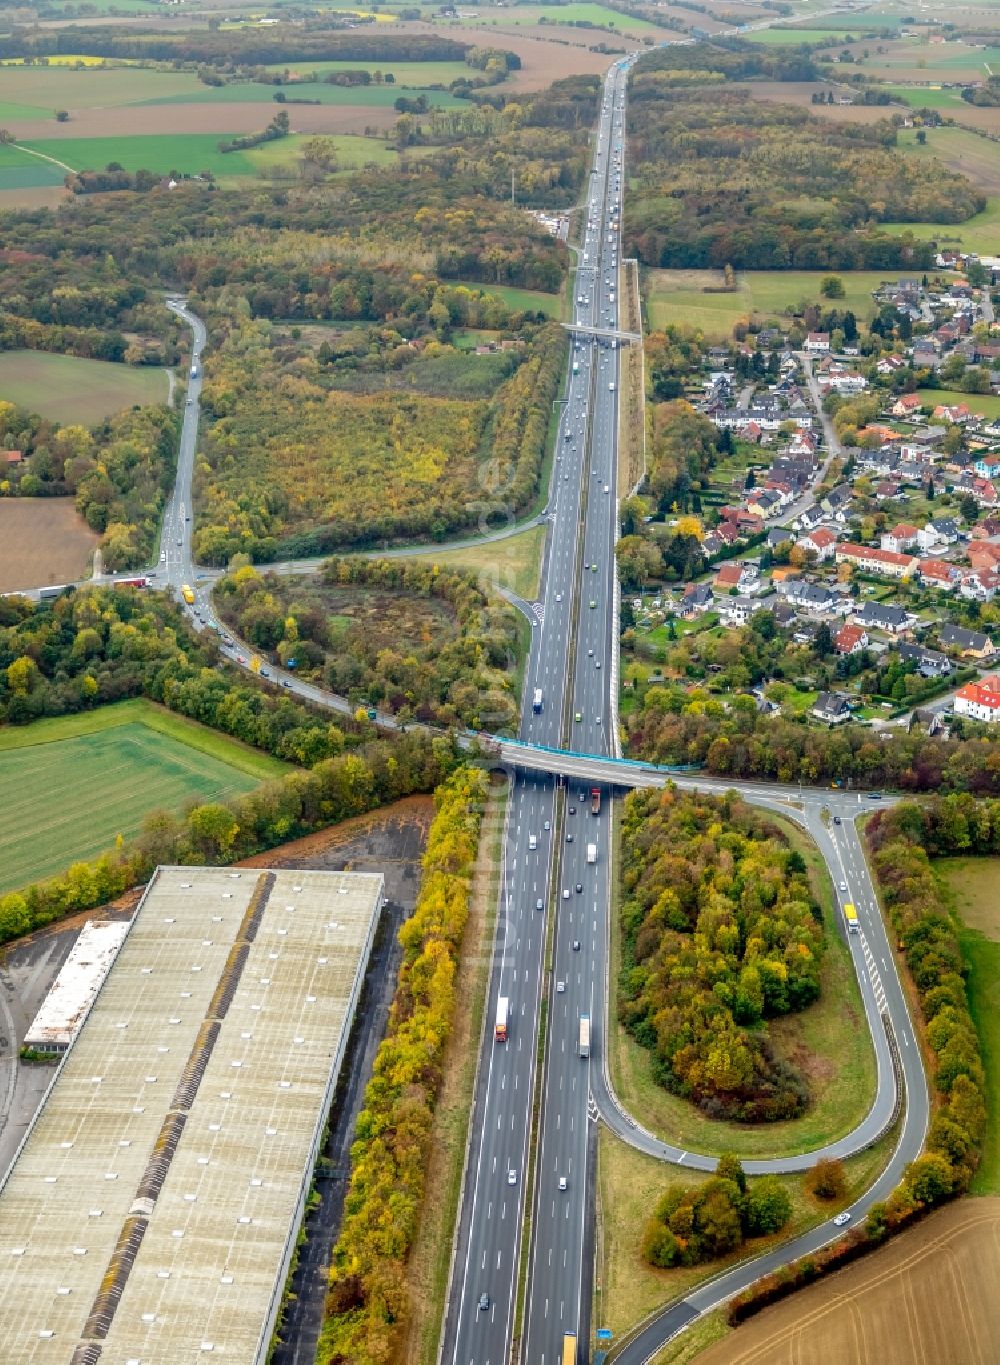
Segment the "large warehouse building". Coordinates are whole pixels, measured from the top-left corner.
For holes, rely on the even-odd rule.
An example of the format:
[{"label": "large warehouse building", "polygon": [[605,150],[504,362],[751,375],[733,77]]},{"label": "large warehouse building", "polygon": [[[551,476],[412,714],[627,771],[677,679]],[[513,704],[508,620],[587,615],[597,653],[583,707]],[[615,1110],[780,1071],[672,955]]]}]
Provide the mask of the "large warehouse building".
[{"label": "large warehouse building", "polygon": [[0,1190],[0,1355],[21,1365],[178,1365],[217,1357],[250,1365],[265,1362],[321,1138],[382,905],[383,879],[369,874],[161,867],[151,881],[120,952]]}]

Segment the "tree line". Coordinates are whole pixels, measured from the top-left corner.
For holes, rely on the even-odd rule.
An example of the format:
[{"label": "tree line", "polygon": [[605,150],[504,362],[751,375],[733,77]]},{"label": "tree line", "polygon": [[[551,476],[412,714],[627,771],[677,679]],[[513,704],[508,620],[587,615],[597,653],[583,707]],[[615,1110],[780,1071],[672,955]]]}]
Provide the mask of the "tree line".
[{"label": "tree line", "polygon": [[441,1083],[443,1058],[453,1025],[458,959],[469,909],[473,872],[489,781],[483,773],[465,766],[456,770],[435,793],[436,812],[422,862],[423,874],[416,908],[399,933],[404,954],[385,1038],[379,1048],[358,1120],[351,1152],[351,1174],[340,1232],[331,1255],[328,1298],[317,1358],[321,1365],[389,1365],[408,1311],[404,1274],[405,1262],[417,1229],[425,1183],[434,1110]]},{"label": "tree line", "polygon": [[751,1122],[772,1121],[798,1116],[810,1101],[806,1080],[770,1047],[765,1020],[802,1009],[817,999],[824,942],[821,912],[810,894],[804,860],[788,846],[777,828],[734,797],[711,798],[668,791],[633,793],[626,798],[622,826],[622,964],[618,1000],[619,1018],[641,1045],[652,1051],[654,1076],[666,1089],[690,1099],[709,1117]]},{"label": "tree line", "polygon": [[641,1247],[643,1258],[651,1265],[664,1269],[679,1265],[695,1265],[730,1254],[740,1248],[747,1239],[775,1234],[787,1224],[792,1214],[791,1196],[776,1176],[763,1176],[748,1184],[741,1162],[733,1155],[723,1155],[710,1179],[695,1187],[672,1187],[659,1200],[645,1225]]},{"label": "tree line", "polygon": [[157,866],[167,864],[231,863],[415,793],[430,791],[443,782],[458,764],[458,753],[448,739],[412,732],[394,739],[369,741],[353,752],[321,760],[308,771],[297,770],[228,802],[193,804],[180,816],[162,810],[149,812],[136,839],[89,862],[74,863],[65,874],[0,897],[0,942],[13,939],[74,913],[101,905],[148,879]]}]

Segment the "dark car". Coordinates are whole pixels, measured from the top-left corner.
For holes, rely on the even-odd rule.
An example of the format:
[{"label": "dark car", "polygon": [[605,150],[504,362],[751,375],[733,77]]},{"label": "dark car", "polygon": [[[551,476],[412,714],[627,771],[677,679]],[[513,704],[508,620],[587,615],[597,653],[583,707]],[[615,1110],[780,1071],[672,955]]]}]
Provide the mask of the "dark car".
[{"label": "dark car", "polygon": [[839,825],[842,823],[841,816],[834,816],[834,824]]},{"label": "dark car", "polygon": [[566,838],[566,842],[570,843],[574,841],[574,835],[572,831],[567,831]]},{"label": "dark car", "polygon": [[572,947],[573,951],[580,951],[580,940],[573,940]]},{"label": "dark car", "polygon": [[582,893],[583,887],[582,883],[577,882],[576,885],[576,893]]},{"label": "dark car", "polygon": [[576,815],[576,806],[570,805],[568,809],[569,815]]}]

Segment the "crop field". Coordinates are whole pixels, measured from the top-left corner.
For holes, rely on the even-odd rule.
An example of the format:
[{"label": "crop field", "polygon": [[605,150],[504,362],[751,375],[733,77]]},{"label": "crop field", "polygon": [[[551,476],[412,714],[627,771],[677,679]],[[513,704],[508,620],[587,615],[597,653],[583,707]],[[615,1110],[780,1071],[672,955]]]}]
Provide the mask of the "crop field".
[{"label": "crop field", "polygon": [[877,1252],[768,1309],[698,1356],[698,1365],[805,1365],[809,1362],[838,1365],[877,1361],[884,1365],[911,1365],[915,1362],[939,1362],[943,1365],[993,1365],[1000,1326],[1000,1296],[995,1292],[1000,1265],[1000,1199],[966,1199],[935,1212]]},{"label": "crop field", "polygon": [[0,594],[35,587],[76,581],[84,576],[88,569],[99,538],[85,523],[70,498],[1,498],[0,503]]},{"label": "crop field", "polygon": [[[396,61],[374,62],[339,60],[324,61],[296,61],[270,64],[267,69],[276,72],[289,72],[297,75],[322,74],[346,70],[366,70],[372,73],[379,71],[394,78],[394,85],[388,85],[388,89],[423,89],[433,85],[447,86],[455,80],[470,77],[473,73],[471,68],[462,61]],[[299,85],[285,87],[288,94],[299,93]]]},{"label": "crop field", "polygon": [[52,118],[56,109],[79,110],[95,107],[118,107],[194,91],[201,85],[193,74],[145,69],[130,66],[116,67],[93,66],[85,70],[70,69],[65,66],[5,66],[0,79],[3,102],[32,108],[35,112],[22,117]]},{"label": "crop field", "polygon": [[[284,106],[293,120],[308,106],[295,105],[292,101],[306,99],[326,105],[391,109],[401,94],[418,90],[425,95],[429,106],[447,109],[461,107],[463,103],[444,90],[433,90],[414,84],[405,91],[395,85],[341,86],[318,82],[303,81],[283,88],[288,101]],[[275,86],[252,82],[235,82],[219,87],[199,86],[194,90],[143,101],[139,107],[160,106],[234,104],[244,103],[274,106]],[[469,68],[465,68],[466,74],[471,74]]]},{"label": "crop field", "polygon": [[583,23],[615,29],[624,33],[636,33],[666,36],[666,31],[645,20],[632,17],[589,0],[571,0],[566,4],[562,4],[557,7],[530,5],[518,5],[502,16],[502,22],[506,25],[521,27],[539,25],[544,18],[543,27],[550,25],[554,27]]},{"label": "crop field", "polygon": [[964,175],[988,195],[1000,195],[1000,146],[975,132],[959,128],[926,129],[926,144],[920,145],[916,140],[916,133],[909,130],[901,131],[898,137],[898,145],[908,156],[931,163],[936,160],[949,169]]},{"label": "crop field", "polygon": [[959,936],[966,973],[966,986],[970,1009],[978,1033],[986,1073],[987,1133],[981,1164],[973,1180],[972,1191],[978,1194],[1000,1195],[1000,858],[993,857],[937,858],[934,863],[935,874],[944,882],[947,902],[960,921]]},{"label": "crop field", "polygon": [[[74,861],[93,858],[113,844],[120,833],[126,840],[138,833],[145,815],[153,809],[179,810],[188,802],[216,801],[252,789],[262,778],[256,753],[209,731],[212,752],[196,746],[202,727],[166,714],[166,725],[155,728],[157,711],[148,703],[128,703],[122,706],[3,732],[0,748],[0,796],[5,814],[0,836],[0,894],[65,869]],[[257,771],[247,771],[247,754]],[[107,726],[107,711],[117,723]],[[87,733],[87,721],[98,725]]]},{"label": "crop field", "polygon": [[163,403],[167,397],[166,372],[160,367],[135,367],[111,362],[25,350],[0,353],[0,397],[61,423],[93,424],[112,414],[135,404]]},{"label": "crop field", "polygon": [[749,40],[771,46],[778,46],[829,41],[851,42],[859,35],[859,28],[781,28],[774,27],[752,31],[746,35]]},{"label": "crop field", "polygon": [[13,200],[15,192],[35,190],[45,188],[61,190],[65,174],[64,170],[60,167],[11,145],[0,145],[0,194],[9,195]]},{"label": "crop field", "polygon": [[[670,323],[685,322],[704,331],[706,337],[723,339],[729,336],[735,322],[754,313],[764,318],[780,317],[804,303],[824,303],[818,291],[820,282],[828,272],[808,271],[757,271],[739,273],[736,292],[704,293],[705,286],[718,287],[722,279],[720,272],[696,270],[649,271],[646,284],[647,309],[651,326],[656,330]],[[839,272],[847,297],[836,301],[836,307],[850,307],[861,320],[874,316],[875,308],[871,293],[886,276],[884,272]]]},{"label": "crop field", "polygon": [[[474,19],[435,22],[435,31],[463,42],[503,48],[516,52],[521,60],[521,70],[512,72],[502,88],[504,92],[531,91],[546,88],[555,81],[576,74],[604,74],[613,60],[611,55],[589,50],[597,40],[607,36],[593,30],[552,23],[523,27],[513,24],[513,10],[479,10]],[[622,46],[634,51],[638,36],[621,28],[619,32]],[[398,31],[427,34],[426,24],[400,24]]]}]

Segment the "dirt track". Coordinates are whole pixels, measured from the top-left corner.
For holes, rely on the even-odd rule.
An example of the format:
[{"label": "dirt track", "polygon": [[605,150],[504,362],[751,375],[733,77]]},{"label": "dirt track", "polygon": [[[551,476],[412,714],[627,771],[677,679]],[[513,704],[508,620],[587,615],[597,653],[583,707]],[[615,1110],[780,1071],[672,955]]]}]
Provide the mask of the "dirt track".
[{"label": "dirt track", "polygon": [[763,1313],[698,1356],[698,1365],[875,1365],[994,1365],[1000,1340],[1000,1294],[996,1293],[1000,1264],[1000,1198],[964,1199],[935,1213],[879,1251]]}]

